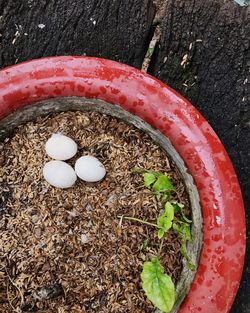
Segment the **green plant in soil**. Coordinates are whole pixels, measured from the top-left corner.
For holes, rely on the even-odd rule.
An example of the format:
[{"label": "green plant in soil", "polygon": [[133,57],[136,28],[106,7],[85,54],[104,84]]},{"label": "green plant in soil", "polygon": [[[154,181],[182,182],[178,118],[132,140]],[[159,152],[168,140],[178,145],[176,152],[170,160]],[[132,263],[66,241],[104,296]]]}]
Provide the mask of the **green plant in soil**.
[{"label": "green plant in soil", "polygon": [[[175,188],[169,178],[165,175],[163,173],[141,169],[135,169],[134,172],[143,174],[144,186],[150,189],[161,202],[163,207],[162,211],[158,217],[156,223],[152,223],[138,218],[126,216],[117,216],[120,218],[148,225],[157,228],[157,236],[161,241],[158,255],[160,255],[165,234],[171,229],[179,236],[181,243],[180,252],[185,259],[188,267],[193,271],[195,267],[190,260],[186,247],[187,243],[192,241],[190,225],[193,222],[187,218],[184,213],[184,204],[171,200],[171,192],[175,191]],[[174,284],[170,276],[164,273],[164,269],[160,263],[158,256],[154,256],[150,261],[145,261],[143,265],[143,269],[141,274],[142,286],[148,298],[157,308],[166,313],[171,311],[175,302],[175,289]]]},{"label": "green plant in soil", "polygon": [[164,270],[156,256],[154,256],[151,261],[146,261],[143,265],[143,269],[141,274],[142,284],[144,290],[149,300],[158,308],[164,312],[169,312],[172,308],[174,304],[175,300],[175,291],[174,284],[171,279],[169,275],[164,274]]}]

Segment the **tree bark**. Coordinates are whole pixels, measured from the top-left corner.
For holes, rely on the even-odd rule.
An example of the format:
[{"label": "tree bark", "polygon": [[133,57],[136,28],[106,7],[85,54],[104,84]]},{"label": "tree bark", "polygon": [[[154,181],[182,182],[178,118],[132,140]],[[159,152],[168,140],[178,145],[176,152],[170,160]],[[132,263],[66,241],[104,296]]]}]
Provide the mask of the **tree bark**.
[{"label": "tree bark", "polygon": [[164,20],[160,44],[156,50],[149,72],[163,81],[178,91],[192,102],[204,115],[218,133],[234,161],[236,168],[240,175],[243,188],[249,181],[250,164],[247,159],[247,147],[250,151],[250,142],[246,136],[249,129],[250,80],[249,76],[250,60],[250,8],[241,8],[232,1],[212,0],[205,1],[199,0],[169,0],[167,10],[167,14]]},{"label": "tree bark", "polygon": [[[249,191],[250,187],[249,175],[250,171],[250,82],[250,7],[240,7],[232,0],[168,0],[167,5],[166,15],[163,21],[161,38],[153,56],[153,60],[149,69],[150,73],[181,93],[204,115],[218,134],[226,148],[232,160],[239,178],[245,199],[247,222],[250,214],[250,195]],[[250,250],[250,230],[248,226],[248,247],[245,270],[240,291],[232,311],[237,313],[250,312]]]},{"label": "tree bark", "polygon": [[86,55],[106,58],[119,61],[140,68],[147,50],[151,28],[155,12],[154,4],[151,0],[40,0],[0,0],[0,68],[20,62],[28,60],[47,56],[64,55]]}]

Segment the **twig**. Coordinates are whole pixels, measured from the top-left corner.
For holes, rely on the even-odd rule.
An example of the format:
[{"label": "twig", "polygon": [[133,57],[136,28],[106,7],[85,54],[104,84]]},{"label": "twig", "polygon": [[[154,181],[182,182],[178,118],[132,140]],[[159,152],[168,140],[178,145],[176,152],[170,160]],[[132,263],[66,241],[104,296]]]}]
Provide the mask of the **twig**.
[{"label": "twig", "polygon": [[24,302],[24,298],[22,293],[20,289],[15,283],[10,276],[7,270],[7,268],[5,268],[6,273],[9,280],[12,284],[18,291],[20,295],[21,299],[21,301],[20,308]]},{"label": "twig", "polygon": [[162,194],[162,193],[174,191],[174,189],[169,190],[171,189],[164,189],[162,190],[156,191],[152,191],[153,194],[160,194],[158,193]]},{"label": "twig", "polygon": [[140,168],[134,168],[130,171],[132,171],[132,173],[147,173],[155,175],[156,177],[160,177],[158,176],[163,175],[159,172],[157,172],[152,170],[148,170]]},{"label": "twig", "polygon": [[142,223],[143,224],[144,224],[158,228],[162,228],[156,224],[151,223],[137,218],[131,217],[121,216],[117,216],[117,218],[123,219],[130,220]]},{"label": "twig", "polygon": [[160,245],[158,254],[159,258],[162,250],[163,244],[163,239],[165,238],[162,238],[160,244]]},{"label": "twig", "polygon": [[10,305],[13,310],[13,312],[18,312],[16,313],[20,312],[18,311],[17,310],[12,304],[13,300],[10,299],[9,294],[9,284],[7,281],[7,287],[6,285],[7,293],[7,299]]},{"label": "twig", "polygon": [[173,190],[173,191],[177,196],[178,199],[181,204],[182,201],[181,197],[179,193],[179,192],[176,191],[178,190]]},{"label": "twig", "polygon": [[120,216],[119,226],[121,227],[122,226],[123,216]]}]

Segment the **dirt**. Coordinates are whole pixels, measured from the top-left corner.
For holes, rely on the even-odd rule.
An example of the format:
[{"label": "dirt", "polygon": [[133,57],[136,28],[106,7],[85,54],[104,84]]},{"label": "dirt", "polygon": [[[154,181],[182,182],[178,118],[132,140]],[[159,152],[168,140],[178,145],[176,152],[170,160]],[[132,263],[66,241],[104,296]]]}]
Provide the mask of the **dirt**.
[{"label": "dirt", "polygon": [[[135,222],[120,219],[116,216],[125,215],[143,219],[154,223],[162,206],[151,192],[143,186],[142,175],[133,173],[132,169],[136,167],[161,171],[168,175],[178,191],[172,194],[172,198],[184,202],[187,215],[189,211],[188,197],[177,170],[165,153],[144,133],[114,118],[97,113],[68,112],[42,118],[19,127],[13,137],[0,144],[2,163],[0,174],[0,215],[0,309],[1,313],[18,312],[142,312],[153,312],[154,308],[146,298],[140,282],[140,274],[144,260],[148,260],[160,250],[155,228]],[[45,141],[55,132],[60,132],[74,139],[79,147],[77,156],[69,162],[73,165],[77,157],[88,154],[95,156],[106,166],[107,176],[99,183],[88,183],[78,180],[74,187],[63,190],[49,186],[42,176],[42,167],[49,159],[44,150]],[[182,268],[179,239],[170,230],[165,237],[160,258],[161,263],[175,283],[178,279]]]}]

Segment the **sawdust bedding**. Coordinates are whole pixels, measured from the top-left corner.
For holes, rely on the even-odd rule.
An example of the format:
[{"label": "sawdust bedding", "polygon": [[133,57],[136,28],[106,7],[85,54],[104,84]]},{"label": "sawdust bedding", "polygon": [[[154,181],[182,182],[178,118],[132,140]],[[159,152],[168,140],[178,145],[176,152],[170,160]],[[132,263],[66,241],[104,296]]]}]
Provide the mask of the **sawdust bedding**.
[{"label": "sawdust bedding", "polygon": [[[148,135],[129,125],[112,117],[94,112],[87,113],[79,112],[64,112],[40,118],[19,127],[13,136],[0,143],[0,307],[0,313],[15,312],[56,312],[60,313],[89,312],[136,312],[141,313],[154,311],[152,304],[147,300],[141,286],[140,275],[143,261],[156,254],[159,247],[159,242],[152,227],[129,221],[119,221],[118,215],[128,215],[154,222],[159,214],[160,204],[149,190],[143,187],[142,175],[133,173],[132,168],[137,167],[160,171],[168,174],[178,191],[171,196],[184,203],[187,215],[189,211],[189,202],[185,188],[176,168],[164,151],[153,142]],[[55,132],[60,132],[74,139],[79,147],[78,154],[69,162],[73,165],[76,158],[82,155],[90,154],[96,157],[105,165],[107,172],[105,179],[98,183],[88,183],[78,180],[74,187],[64,190],[50,187],[42,176],[42,167],[49,159],[44,150],[45,141]],[[164,241],[160,260],[166,271],[176,283],[182,269],[179,240],[173,232],[169,231]]]}]

